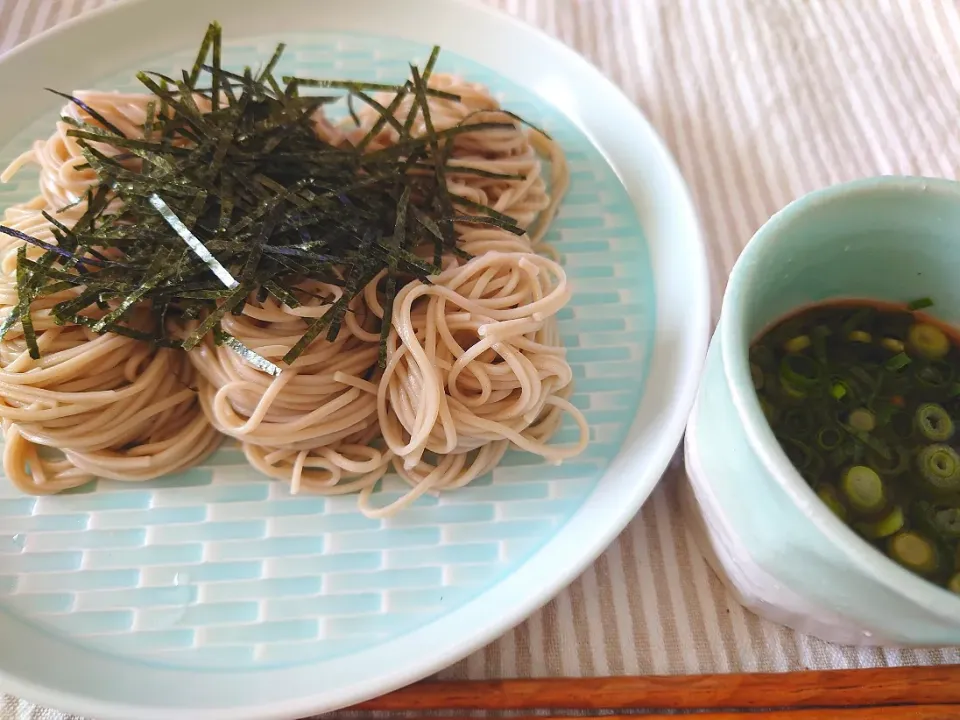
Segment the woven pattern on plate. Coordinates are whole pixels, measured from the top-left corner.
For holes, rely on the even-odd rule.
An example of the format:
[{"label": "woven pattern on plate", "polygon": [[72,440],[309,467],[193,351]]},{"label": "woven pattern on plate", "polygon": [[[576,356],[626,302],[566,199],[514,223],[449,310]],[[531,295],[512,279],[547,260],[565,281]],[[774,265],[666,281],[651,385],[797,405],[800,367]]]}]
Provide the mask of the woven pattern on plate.
[{"label": "woven pattern on plate", "polygon": [[[127,484],[102,482],[57,497],[22,497],[10,484],[0,480],[0,609],[79,644],[133,660],[188,669],[236,669],[284,665],[341,656],[398,636],[458,607],[518,568],[528,556],[552,536],[595,487],[620,446],[641,398],[654,329],[653,284],[647,248],[631,203],[613,171],[582,133],[548,103],[475,63],[444,52],[437,70],[457,73],[493,88],[505,106],[540,124],[562,144],[571,165],[572,186],[548,237],[563,254],[576,295],[561,317],[561,331],[576,378],[575,403],[587,413],[592,442],[584,456],[556,468],[531,455],[512,451],[493,473],[456,492],[422,499],[395,518],[372,521],[356,511],[354,497],[290,496],[287,484],[270,482],[248,467],[237,447],[225,446],[203,466],[156,482]],[[430,48],[392,39],[345,35],[282,38],[289,46],[279,73],[396,82],[404,79],[408,61],[424,63]],[[269,57],[279,37],[263,37],[225,47],[225,63],[256,67]],[[47,115],[0,149],[0,165],[52,130],[53,117]],[[36,192],[36,174],[26,171],[0,190],[0,206],[26,200]],[[103,89],[135,90],[134,67],[91,84]],[[192,50],[145,65],[168,73],[192,63]],[[379,503],[397,497],[403,486],[392,478],[385,483]],[[556,442],[571,441],[575,428],[568,422]]]}]

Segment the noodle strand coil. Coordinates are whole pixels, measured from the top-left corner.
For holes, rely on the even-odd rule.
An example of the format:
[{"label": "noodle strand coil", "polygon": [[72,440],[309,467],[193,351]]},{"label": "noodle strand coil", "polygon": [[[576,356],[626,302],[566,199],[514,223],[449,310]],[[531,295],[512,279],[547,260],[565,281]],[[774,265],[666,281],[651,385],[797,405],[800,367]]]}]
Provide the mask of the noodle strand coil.
[{"label": "noodle strand coil", "polygon": [[[542,240],[569,182],[567,165],[559,146],[538,131],[525,129],[483,86],[434,72],[428,86],[460,97],[460,101],[430,95],[427,108],[435,131],[481,123],[501,124],[455,135],[445,149],[447,189],[456,204],[484,206],[514,220],[526,233],[518,236],[497,228],[457,222],[455,228],[463,255],[443,255],[439,275],[401,285],[387,317],[383,272],[352,299],[336,339],[316,338],[289,367],[281,361],[314,321],[332,310],[343,289],[311,280],[290,288],[300,303],[293,309],[269,294],[251,293],[236,314],[225,314],[221,328],[245,347],[283,369],[272,375],[208,336],[188,354],[117,335],[98,335],[82,325],[57,325],[50,310],[77,288],[34,301],[29,312],[43,357],[30,358],[20,322],[0,341],[0,417],[5,437],[4,471],[23,492],[55,493],[101,477],[134,481],[160,477],[201,462],[223,435],[238,439],[252,467],[299,490],[331,494],[360,493],[360,508],[370,516],[390,515],[422,495],[461,487],[493,469],[511,446],[559,463],[583,451],[589,434],[583,415],[570,403],[573,376],[558,334],[556,316],[572,294],[564,271]],[[30,163],[40,167],[40,194],[31,201],[6,209],[3,224],[48,243],[57,242],[50,216],[68,228],[85,214],[87,192],[98,184],[75,138],[68,135],[74,121],[90,121],[90,115],[71,103],[49,139],[37,142],[0,176],[4,182]],[[77,97],[131,138],[142,137],[153,96],[90,92]],[[17,309],[17,258],[24,241],[0,235],[0,320]],[[359,125],[332,125],[319,110],[311,118],[315,133],[334,145],[358,142],[380,118],[369,106],[358,113]],[[392,469],[411,489],[393,504],[376,508],[371,497],[377,482]],[[396,108],[397,125],[386,124],[367,148],[376,151],[398,143],[396,127],[408,121],[414,99],[408,94]],[[549,443],[568,414],[579,429],[579,440],[563,447]],[[99,142],[97,148],[136,172],[139,160]],[[169,327],[186,337],[202,319],[168,322]],[[422,112],[410,120],[414,137],[429,132]],[[378,366],[382,323],[386,323],[386,366]],[[134,317],[146,329],[154,320],[147,311]],[[201,96],[193,100],[207,112],[211,101]],[[43,251],[30,245],[26,256],[35,260]]]}]

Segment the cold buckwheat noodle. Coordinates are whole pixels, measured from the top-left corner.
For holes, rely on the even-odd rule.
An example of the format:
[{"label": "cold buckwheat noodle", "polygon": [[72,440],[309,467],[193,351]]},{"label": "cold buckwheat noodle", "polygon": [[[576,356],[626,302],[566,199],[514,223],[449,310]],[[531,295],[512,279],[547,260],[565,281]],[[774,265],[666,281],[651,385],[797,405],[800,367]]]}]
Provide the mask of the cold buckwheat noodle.
[{"label": "cold buckwheat noodle", "polygon": [[[0,419],[5,437],[3,464],[5,475],[22,491],[33,494],[50,494],[77,487],[100,477],[124,481],[149,480],[179,471],[196,464],[217,447],[220,437],[204,416],[196,395],[196,373],[182,352],[154,348],[141,341],[118,335],[98,335],[82,325],[56,323],[49,310],[76,290],[34,300],[29,311],[42,355],[37,361],[28,355],[21,322],[14,325],[0,342]],[[28,163],[40,166],[40,195],[26,203],[6,209],[2,223],[47,242],[53,242],[52,225],[43,212],[69,227],[81,217],[86,206],[84,195],[98,180],[91,171],[76,168],[85,161],[74,139],[65,134],[70,125],[61,120],[48,140],[38,140],[0,176],[5,181]],[[141,132],[147,96],[109,93],[79,93],[80,98],[134,137]],[[16,261],[18,251],[33,259],[43,254],[41,249],[5,235],[0,236],[0,311],[6,317],[18,304]],[[64,116],[82,119],[76,105],[64,107]],[[133,321],[147,327],[151,318],[139,317]]]},{"label": "cold buckwheat noodle", "polygon": [[[455,228],[464,256],[444,255],[441,272],[428,281],[410,280],[397,291],[390,317],[384,318],[383,272],[353,298],[336,339],[317,338],[288,366],[281,361],[314,320],[329,312],[344,290],[338,285],[307,280],[290,289],[301,303],[293,309],[272,296],[251,292],[239,313],[224,315],[222,329],[255,353],[283,368],[277,376],[259,369],[227,345],[218,345],[208,336],[189,353],[53,320],[51,307],[78,289],[33,302],[30,315],[43,356],[30,358],[19,321],[0,342],[0,417],[5,437],[4,472],[23,492],[54,493],[103,477],[129,481],[156,478],[200,463],[224,434],[239,441],[250,464],[272,478],[290,483],[292,492],[359,493],[361,510],[372,517],[390,515],[425,493],[459,488],[493,469],[511,446],[558,463],[583,451],[589,434],[583,414],[571,403],[572,373],[559,337],[556,317],[572,295],[563,269],[543,238],[569,182],[566,162],[559,146],[539,132],[525,129],[484,87],[448,75],[432,74],[428,86],[460,96],[460,101],[431,96],[427,105],[436,131],[490,120],[510,126],[455,135],[448,153],[447,189],[452,196],[479,203],[512,218],[527,233],[519,236],[495,227],[458,223]],[[38,141],[0,176],[5,181],[29,164],[40,167],[39,196],[5,211],[3,224],[49,243],[56,242],[50,217],[70,228],[84,215],[87,192],[98,184],[65,120],[47,140]],[[130,137],[142,137],[151,95],[79,93],[80,100]],[[0,318],[17,309],[17,253],[36,259],[43,250],[15,238],[0,235]],[[317,112],[313,130],[331,143],[352,143],[367,133],[380,116],[368,108],[353,121],[334,126]],[[373,503],[372,490],[390,469],[411,487],[384,507]],[[570,445],[548,444],[567,414],[574,419],[580,437]],[[396,144],[398,133],[388,124],[367,147],[371,152]],[[137,172],[138,160],[100,143],[98,148]],[[413,102],[409,96],[395,108],[397,122],[405,123]],[[378,366],[382,322],[387,322],[385,367]],[[63,113],[77,121],[92,119],[71,103]],[[178,333],[190,333],[200,319],[176,321]],[[411,125],[414,136],[427,132],[422,116]],[[140,313],[134,321],[149,329],[151,313]],[[485,171],[502,177],[456,171],[456,167]],[[386,107],[393,98],[389,95],[377,98]]]}]

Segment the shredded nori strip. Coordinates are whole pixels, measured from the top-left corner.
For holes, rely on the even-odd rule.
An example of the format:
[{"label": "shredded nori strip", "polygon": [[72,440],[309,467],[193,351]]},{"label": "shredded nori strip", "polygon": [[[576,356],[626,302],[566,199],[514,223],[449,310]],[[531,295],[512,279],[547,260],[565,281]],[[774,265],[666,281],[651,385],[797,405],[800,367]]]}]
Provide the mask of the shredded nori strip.
[{"label": "shredded nori strip", "polygon": [[[225,332],[219,323],[227,312],[238,313],[251,294],[297,307],[308,294],[302,287],[308,280],[338,285],[344,292],[322,317],[315,319],[283,359],[289,366],[325,329],[327,338],[335,338],[352,299],[383,272],[379,290],[384,311],[379,364],[383,366],[393,300],[403,281],[431,281],[444,254],[469,257],[458,245],[453,223],[481,224],[523,234],[512,218],[448,192],[446,178],[451,174],[514,179],[523,178],[450,163],[449,154],[457,135],[518,126],[525,120],[505,110],[497,123],[468,117],[457,126],[436,130],[426,100],[431,97],[457,102],[459,96],[427,85],[440,53],[435,47],[422,71],[411,64],[410,79],[400,85],[344,80],[274,76],[285,49],[281,43],[260,72],[226,70],[222,65],[222,29],[216,22],[209,26],[192,67],[173,77],[146,70],[136,76],[154,100],[148,104],[142,137],[130,138],[76,96],[51,90],[76,105],[88,120],[66,119],[87,163],[100,181],[85,197],[86,211],[72,229],[49,216],[56,245],[0,225],[0,232],[45,250],[39,261],[30,261],[23,245],[16,260],[19,302],[0,324],[0,338],[19,322],[31,356],[40,357],[29,309],[33,300],[76,287],[78,294],[55,305],[50,313],[57,323],[79,323],[98,333],[114,333],[190,350],[212,332],[216,343],[230,347],[261,370],[275,375],[281,370]],[[354,144],[330,144],[313,129],[316,110],[345,96],[355,124],[361,124],[352,104],[357,99],[378,115],[370,130]],[[124,325],[124,321],[137,307],[147,307],[159,325],[152,333]],[[399,136],[395,144],[372,153],[365,149],[387,125]],[[199,320],[187,338],[168,335],[167,319]],[[405,98],[412,104],[403,123],[394,115]],[[301,95],[303,87],[335,91],[324,95]],[[422,138],[412,134],[418,116],[427,130]],[[369,93],[394,93],[386,106]],[[103,153],[103,145],[113,146],[119,154]]]}]

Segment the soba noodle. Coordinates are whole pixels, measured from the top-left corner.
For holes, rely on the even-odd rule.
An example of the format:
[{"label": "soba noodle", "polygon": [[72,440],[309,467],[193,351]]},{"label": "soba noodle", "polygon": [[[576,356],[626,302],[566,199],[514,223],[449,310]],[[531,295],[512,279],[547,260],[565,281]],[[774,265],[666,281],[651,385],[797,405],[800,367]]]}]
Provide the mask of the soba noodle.
[{"label": "soba noodle", "polygon": [[[156,479],[193,466],[216,448],[221,437],[205,418],[196,393],[196,373],[183,353],[168,349],[156,349],[139,340],[117,335],[99,335],[81,325],[58,325],[49,311],[55,304],[79,292],[70,290],[32,302],[30,315],[42,355],[39,361],[29,357],[19,322],[0,340],[0,416],[5,438],[3,465],[5,474],[22,491],[34,494],[49,494],[80,486],[99,477],[125,481]],[[47,242],[55,242],[51,222],[42,215],[44,211],[70,228],[86,211],[85,193],[98,181],[92,170],[79,168],[85,161],[76,140],[66,134],[71,125],[61,119],[49,139],[38,141],[0,176],[4,181],[28,163],[40,166],[40,195],[27,203],[6,209],[3,224]],[[132,137],[141,136],[149,96],[108,93],[78,93],[80,99]],[[32,260],[43,254],[40,248],[0,235],[0,313],[6,317],[17,304],[16,255],[22,246]],[[90,118],[71,103],[62,113],[76,120]],[[134,320],[146,328],[152,320],[142,316]],[[115,149],[102,145],[102,152],[117,154]],[[53,458],[41,447],[60,451]]]},{"label": "soba noodle", "polygon": [[[561,150],[541,133],[526,130],[481,86],[434,73],[429,86],[461,96],[461,102],[431,96],[428,107],[436,130],[491,120],[511,126],[458,134],[452,141],[448,165],[518,177],[504,178],[448,170],[448,192],[512,217],[527,233],[520,237],[496,228],[457,224],[460,247],[473,258],[443,256],[443,271],[428,283],[413,280],[401,288],[386,319],[381,275],[352,300],[336,340],[318,339],[275,377],[253,366],[242,355],[207,338],[190,353],[152,347],[141,341],[116,335],[98,335],[83,326],[55,324],[49,310],[65,296],[49,296],[32,304],[31,315],[43,357],[31,360],[18,322],[0,343],[0,415],[6,440],[3,470],[21,490],[34,494],[56,492],[102,477],[124,480],[152,479],[197,463],[214,448],[221,434],[239,439],[250,464],[270,477],[291,483],[291,490],[338,494],[359,492],[362,511],[375,516],[391,514],[423,494],[461,487],[494,468],[511,445],[557,463],[584,450],[588,433],[583,415],[569,402],[573,379],[557,332],[556,315],[571,297],[566,275],[542,239],[567,186],[568,172]],[[84,214],[86,191],[98,183],[65,121],[59,121],[51,138],[37,142],[0,176],[4,181],[28,163],[40,167],[40,196],[5,212],[3,223],[50,243],[56,241],[45,211],[69,227]],[[302,303],[296,309],[252,292],[239,314],[224,316],[223,329],[246,347],[278,365],[314,319],[326,314],[343,292],[339,286],[310,281],[292,289]],[[150,96],[86,92],[80,99],[132,137],[142,136]],[[17,306],[16,256],[24,242],[6,237],[0,241],[0,318]],[[359,113],[360,126],[333,126],[318,112],[314,117],[315,131],[331,143],[349,143],[366,134],[379,116],[370,110]],[[387,507],[373,507],[370,493],[390,468],[411,486],[411,490]],[[576,420],[580,440],[569,446],[549,445],[566,412]],[[388,125],[368,147],[373,151],[396,143],[398,133]],[[381,322],[389,322],[384,370],[378,368]],[[400,103],[395,116],[402,124],[412,105],[409,97]],[[38,446],[58,449],[63,457],[47,460]],[[77,120],[90,120],[72,104],[64,111]],[[421,117],[413,125],[414,135],[427,132]],[[550,180],[543,178],[541,159],[549,160]],[[194,321],[174,330],[185,334],[197,327]],[[43,251],[31,246],[27,255],[35,258]],[[148,312],[138,319],[146,327],[151,321]],[[136,170],[136,158],[120,158]]]},{"label": "soba noodle", "polygon": [[[99,335],[80,325],[56,325],[49,308],[71,295],[50,295],[32,304],[31,317],[42,356],[38,361],[29,356],[20,327],[11,328],[0,346],[0,397],[0,417],[5,435],[4,472],[21,490],[35,494],[49,494],[81,485],[101,476],[118,480],[149,480],[193,466],[216,447],[219,438],[202,413],[194,388],[196,375],[184,353],[169,349],[155,349],[143,342],[118,335]],[[10,312],[16,302],[15,268],[16,249],[11,242],[0,250],[0,306]],[[48,458],[36,446],[58,449],[63,458]]]}]

